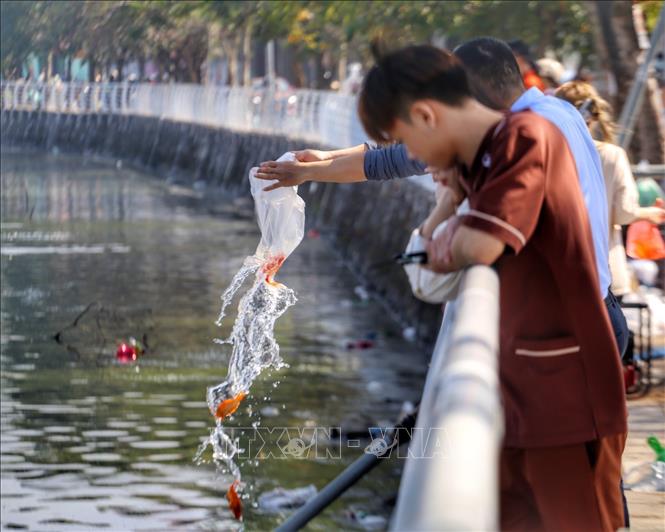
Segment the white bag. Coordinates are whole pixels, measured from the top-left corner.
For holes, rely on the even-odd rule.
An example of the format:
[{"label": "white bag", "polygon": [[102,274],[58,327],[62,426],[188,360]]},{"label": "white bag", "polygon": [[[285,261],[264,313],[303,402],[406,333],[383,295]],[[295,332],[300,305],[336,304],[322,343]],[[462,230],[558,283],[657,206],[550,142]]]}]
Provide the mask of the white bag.
[{"label": "white bag", "polygon": [[[415,297],[425,302],[436,304],[454,299],[457,295],[462,275],[461,271],[444,274],[437,273],[417,264],[405,264],[404,268]],[[419,233],[418,227],[412,233],[406,248],[406,253],[413,253],[425,251],[426,241]],[[457,214],[463,214],[469,211],[468,200],[464,200],[457,210]],[[447,221],[443,221],[434,231],[433,239],[441,234],[447,225]]]},{"label": "white bag", "polygon": [[[275,182],[258,179],[255,176],[257,168],[252,168],[249,173],[251,193],[254,198],[258,222],[261,231],[262,237],[256,251],[255,256],[263,261],[278,258],[282,260],[289,256],[302,240],[304,235],[305,215],[305,204],[303,200],[297,193],[297,186],[280,188],[267,192],[263,189]],[[287,152],[276,161],[295,161],[295,155],[291,152]]]}]

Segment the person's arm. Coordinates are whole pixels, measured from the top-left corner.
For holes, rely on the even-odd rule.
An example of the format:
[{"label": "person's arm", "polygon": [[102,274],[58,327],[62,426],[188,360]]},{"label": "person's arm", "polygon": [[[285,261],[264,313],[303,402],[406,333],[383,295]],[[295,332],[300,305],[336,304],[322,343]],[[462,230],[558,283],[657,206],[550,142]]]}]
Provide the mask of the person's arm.
[{"label": "person's arm", "polygon": [[637,188],[628,159],[626,152],[618,146],[606,145],[603,150],[599,151],[605,169],[609,166],[611,169],[607,177],[614,183],[614,192],[611,201],[612,208],[610,214],[610,225],[626,225],[638,218],[639,205]]},{"label": "person's arm", "polygon": [[370,149],[364,153],[364,174],[368,180],[385,180],[408,177],[414,175],[421,175],[426,173],[426,165],[419,161],[409,158],[406,148],[403,144],[395,144],[387,147]]},{"label": "person's arm", "polygon": [[[351,148],[329,152],[317,152],[313,150],[305,150],[295,153],[297,161],[269,161],[261,163],[256,174],[257,178],[267,180],[279,181],[265,189],[272,190],[281,187],[299,185],[307,181],[346,183],[358,182],[368,180],[381,180],[404,177],[425,173],[425,164],[409,159],[405,146],[400,144],[366,151],[367,145],[363,144]],[[328,159],[321,159],[310,162],[302,162],[306,158],[311,161],[315,157],[321,157],[327,154]]]},{"label": "person's arm", "polygon": [[472,264],[493,264],[508,247],[516,254],[526,245],[536,228],[545,196],[545,177],[540,146],[531,138],[524,138],[518,129],[502,132],[496,137],[496,153],[505,153],[504,160],[495,161],[492,173],[487,176],[482,187],[469,198],[471,208],[464,215],[451,218],[444,232],[429,243],[427,247],[428,261],[426,267],[438,272],[447,273]]},{"label": "person's arm", "polygon": [[427,245],[428,263],[429,267],[438,273],[448,273],[457,271],[473,264],[491,265],[504,253],[505,243],[498,238],[486,232],[461,225],[458,218],[454,217],[449,222],[450,231],[447,227],[443,234]]},{"label": "person's arm", "polygon": [[427,240],[431,239],[436,228],[444,221],[454,215],[460,200],[452,189],[441,185],[437,183],[437,200],[434,207],[420,227],[419,231],[421,236]]},{"label": "person's arm", "polygon": [[[615,187],[615,191],[612,203],[611,224],[626,225],[638,219],[645,219],[656,224],[660,224],[665,222],[665,210],[662,206],[642,207],[639,206],[639,195],[635,181],[626,152],[622,148],[616,147],[616,157],[613,163],[613,174],[612,178],[616,181]],[[603,152],[601,156],[605,157],[607,152]]]},{"label": "person's arm", "polygon": [[313,162],[339,158],[360,153],[364,153],[367,149],[367,145],[364,143],[351,147],[334,150],[326,150],[306,149],[293,152],[297,160],[303,162]]},{"label": "person's arm", "polygon": [[265,187],[266,192],[282,187],[295,186],[308,181],[343,183],[366,181],[363,166],[364,153],[359,150],[343,156],[313,162],[289,161],[276,162],[272,161],[261,163],[256,174],[257,178],[267,180],[276,180],[277,182]]}]

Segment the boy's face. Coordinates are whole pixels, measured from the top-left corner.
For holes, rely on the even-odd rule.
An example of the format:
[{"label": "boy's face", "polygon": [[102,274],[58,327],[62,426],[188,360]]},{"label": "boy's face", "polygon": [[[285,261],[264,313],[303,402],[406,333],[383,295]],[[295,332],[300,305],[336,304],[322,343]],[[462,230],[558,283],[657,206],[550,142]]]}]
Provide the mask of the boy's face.
[{"label": "boy's face", "polygon": [[409,114],[409,119],[398,117],[388,134],[392,140],[403,143],[406,148],[410,158],[425,162],[428,166],[443,169],[453,167],[456,163],[456,154],[449,134],[446,128],[445,110],[427,103],[415,102],[411,107]]}]

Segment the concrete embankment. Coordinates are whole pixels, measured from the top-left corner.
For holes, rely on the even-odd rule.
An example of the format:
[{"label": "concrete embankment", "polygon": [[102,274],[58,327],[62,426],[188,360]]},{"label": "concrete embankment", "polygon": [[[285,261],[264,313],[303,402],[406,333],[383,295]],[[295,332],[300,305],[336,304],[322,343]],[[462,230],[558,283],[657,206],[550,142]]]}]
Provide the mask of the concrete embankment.
[{"label": "concrete embankment", "polygon": [[[287,151],[315,145],[280,135],[239,132],[193,124],[132,115],[55,113],[40,111],[3,111],[1,117],[1,138],[4,145],[111,157],[180,183],[199,187],[204,182],[206,190],[221,189],[231,195],[249,195],[249,188],[245,179],[249,169],[261,161],[273,159]],[[437,334],[441,316],[440,307],[420,303],[412,295],[405,275],[400,267],[387,265],[386,261],[403,250],[411,230],[423,220],[432,205],[432,193],[407,180],[395,180],[390,182],[347,185],[306,184],[300,191],[307,204],[307,226],[325,229],[336,249],[362,277],[365,283],[406,326],[415,326],[421,338],[430,343]]]}]

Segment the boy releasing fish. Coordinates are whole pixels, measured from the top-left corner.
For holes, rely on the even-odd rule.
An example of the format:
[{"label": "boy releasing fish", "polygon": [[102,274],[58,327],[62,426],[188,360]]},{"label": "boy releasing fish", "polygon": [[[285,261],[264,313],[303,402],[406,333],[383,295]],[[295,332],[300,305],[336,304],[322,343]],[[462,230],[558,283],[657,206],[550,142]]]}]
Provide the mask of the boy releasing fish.
[{"label": "boy releasing fish", "polygon": [[[299,244],[304,236],[304,201],[297,195],[297,187],[280,188],[272,192],[265,192],[266,183],[255,178],[256,168],[252,168],[249,174],[252,195],[255,201],[257,217],[262,237],[254,255],[246,258],[243,265],[222,295],[222,306],[216,324],[221,325],[226,309],[248,277],[254,275],[254,282],[240,300],[238,307],[238,314],[230,336],[225,339],[215,339],[216,343],[233,345],[226,379],[221,384],[207,389],[207,400],[211,413],[216,417],[216,426],[211,435],[200,447],[195,460],[199,461],[202,454],[209,444],[213,449],[213,460],[221,467],[226,467],[235,478],[226,495],[231,510],[237,520],[242,518],[242,504],[238,491],[240,487],[240,472],[233,459],[238,450],[223,429],[222,422],[234,414],[247,394],[255,378],[267,367],[278,369],[284,366],[273,331],[274,323],[296,300],[295,292],[284,285],[275,281],[274,277],[286,259]],[[279,160],[295,160],[293,153],[286,153]]]}]

